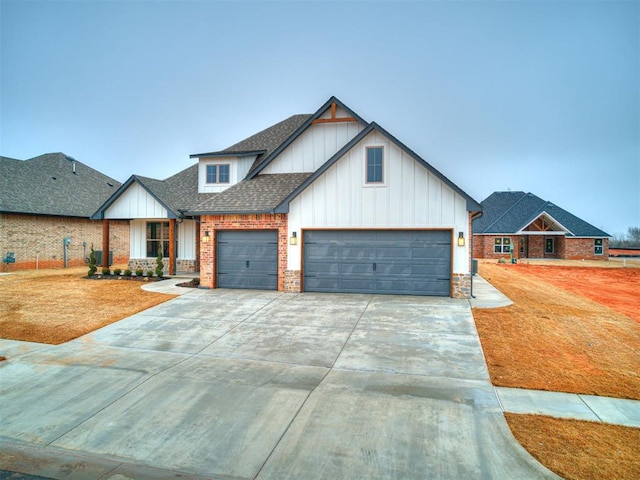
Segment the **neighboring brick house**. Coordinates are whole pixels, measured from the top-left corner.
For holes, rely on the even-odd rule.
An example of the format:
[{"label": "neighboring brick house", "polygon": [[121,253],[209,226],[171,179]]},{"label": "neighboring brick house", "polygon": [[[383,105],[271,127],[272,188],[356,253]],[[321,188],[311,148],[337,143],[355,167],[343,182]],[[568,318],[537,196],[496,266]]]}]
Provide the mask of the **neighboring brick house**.
[{"label": "neighboring brick house", "polygon": [[[0,156],[0,255],[3,259],[9,251],[14,253],[16,262],[8,267],[12,269],[59,268],[66,266],[83,266],[93,244],[97,251],[102,244],[102,224],[90,219],[95,210],[121,185],[117,181],[62,153],[50,153],[24,161]],[[111,232],[111,244],[115,263],[125,261],[129,255],[129,231],[128,222],[117,222]]]},{"label": "neighboring brick house", "polygon": [[490,258],[575,259],[608,260],[610,235],[552,203],[544,200],[531,193],[506,191],[508,192],[495,192],[481,203],[483,210],[483,215],[473,221],[474,257],[486,259]]},{"label": "neighboring brick house", "polygon": [[92,216],[107,223],[119,219],[131,219],[131,262],[152,261],[161,244],[171,271],[199,267],[201,288],[269,289],[292,292],[348,292],[452,296],[464,299],[470,295],[471,277],[470,238],[472,217],[480,213],[481,205],[376,123],[367,122],[333,96],[313,114],[294,115],[222,151],[191,155],[198,163],[163,181],[133,176]]}]

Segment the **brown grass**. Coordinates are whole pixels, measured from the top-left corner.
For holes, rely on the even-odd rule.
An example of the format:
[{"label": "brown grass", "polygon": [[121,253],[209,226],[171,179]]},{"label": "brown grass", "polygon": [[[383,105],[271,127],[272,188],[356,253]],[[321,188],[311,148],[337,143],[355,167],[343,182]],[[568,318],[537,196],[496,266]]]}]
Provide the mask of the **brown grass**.
[{"label": "brown grass", "polygon": [[515,437],[531,454],[548,468],[568,480],[640,479],[640,463],[638,456],[640,445],[640,429],[583,421],[562,419],[533,415],[521,415],[506,413],[507,421]]},{"label": "brown grass", "polygon": [[589,394],[640,400],[640,323],[603,305],[562,289],[511,265],[504,265],[484,263],[480,265],[480,274],[514,301],[513,306],[488,310],[474,310],[474,315],[493,384],[501,386]]},{"label": "brown grass", "polygon": [[0,290],[2,294],[0,305],[0,338],[52,344],[60,344],[168,300],[174,296],[143,291],[140,282],[121,280],[90,280],[83,278],[87,270],[84,266],[60,270],[24,271],[9,275],[0,275]]},{"label": "brown grass", "polygon": [[[601,304],[560,287],[558,274],[538,276],[528,274],[526,269],[492,263],[481,263],[480,274],[514,301],[513,306],[490,310],[474,310],[474,315],[487,361],[492,382],[500,386],[558,391],[640,399],[640,323]],[[549,469],[566,479],[640,479],[640,429],[605,424],[532,415],[504,414],[515,437],[530,453]],[[610,273],[580,275],[583,288],[588,291]],[[624,287],[638,277],[636,271],[623,278],[617,277],[616,282]],[[613,302],[617,309],[622,304],[616,295]],[[598,297],[601,302],[607,302],[607,295]],[[621,266],[607,261],[613,267]],[[594,285],[587,284],[590,278]]]}]

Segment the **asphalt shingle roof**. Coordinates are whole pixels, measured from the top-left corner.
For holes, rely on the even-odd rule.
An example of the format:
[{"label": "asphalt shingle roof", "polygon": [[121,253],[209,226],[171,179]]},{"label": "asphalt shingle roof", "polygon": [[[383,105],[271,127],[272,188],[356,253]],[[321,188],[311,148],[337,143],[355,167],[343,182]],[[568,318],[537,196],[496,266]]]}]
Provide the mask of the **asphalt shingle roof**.
[{"label": "asphalt shingle roof", "polygon": [[206,200],[193,209],[194,214],[203,212],[210,213],[260,213],[271,212],[292,192],[309,177],[312,173],[289,173],[285,174],[261,174],[249,180],[245,180]]},{"label": "asphalt shingle roof", "polygon": [[261,152],[257,157],[249,171],[250,174],[260,163],[264,158],[268,156],[283,143],[313,115],[309,114],[298,114],[290,117],[255,134],[221,151],[191,155],[191,157],[201,157],[221,155],[229,155],[234,153]]},{"label": "asphalt shingle roof", "polygon": [[610,235],[558,206],[533,194],[520,191],[508,192],[495,192],[481,203],[483,210],[483,216],[474,220],[473,225],[474,233],[483,234],[513,234],[521,230],[545,212],[570,232],[566,235],[580,237],[606,237]]},{"label": "asphalt shingle roof", "polygon": [[62,153],[49,153],[27,160],[18,160],[6,157],[0,157],[0,212],[78,217],[90,217],[118,188],[121,183]]}]

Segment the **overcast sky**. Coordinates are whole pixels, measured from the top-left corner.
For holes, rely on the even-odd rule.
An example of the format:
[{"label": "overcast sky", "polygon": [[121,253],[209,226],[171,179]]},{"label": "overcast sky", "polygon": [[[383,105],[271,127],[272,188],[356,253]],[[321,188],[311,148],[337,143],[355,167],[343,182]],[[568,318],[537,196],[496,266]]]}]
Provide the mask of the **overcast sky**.
[{"label": "overcast sky", "polygon": [[206,1],[1,1],[0,155],[21,159],[59,150],[122,182],[134,173],[163,179],[191,165],[190,154],[222,149],[295,113],[313,113],[333,94],[367,121],[376,121],[478,201],[499,190],[524,190],[549,200],[611,234],[624,233],[629,226],[640,226],[640,2],[636,1],[472,1],[228,2]]}]

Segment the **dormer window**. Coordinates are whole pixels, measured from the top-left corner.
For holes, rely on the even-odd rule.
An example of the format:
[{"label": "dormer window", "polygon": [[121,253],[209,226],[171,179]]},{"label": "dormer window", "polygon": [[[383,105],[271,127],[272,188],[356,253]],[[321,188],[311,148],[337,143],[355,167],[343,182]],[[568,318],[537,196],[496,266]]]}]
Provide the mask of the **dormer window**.
[{"label": "dormer window", "polygon": [[212,165],[207,165],[206,170],[206,184],[225,184],[229,183],[230,175],[230,164],[214,164]]}]

